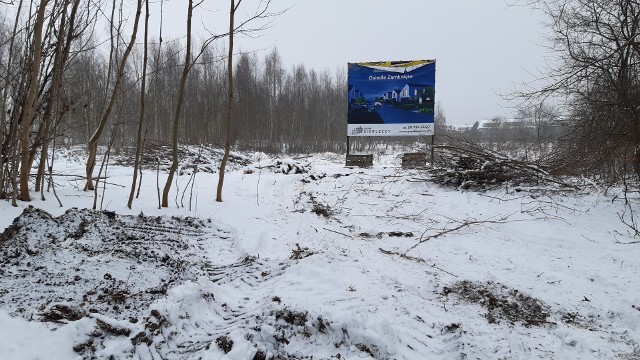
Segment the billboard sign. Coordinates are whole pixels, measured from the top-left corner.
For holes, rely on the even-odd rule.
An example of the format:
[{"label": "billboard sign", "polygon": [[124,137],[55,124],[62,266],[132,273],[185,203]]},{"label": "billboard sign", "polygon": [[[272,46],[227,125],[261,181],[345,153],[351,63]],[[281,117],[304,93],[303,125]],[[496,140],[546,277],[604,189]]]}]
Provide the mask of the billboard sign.
[{"label": "billboard sign", "polygon": [[398,61],[355,63],[348,63],[348,136],[410,136],[433,135],[434,129],[435,87],[435,60],[420,60],[416,61]]}]

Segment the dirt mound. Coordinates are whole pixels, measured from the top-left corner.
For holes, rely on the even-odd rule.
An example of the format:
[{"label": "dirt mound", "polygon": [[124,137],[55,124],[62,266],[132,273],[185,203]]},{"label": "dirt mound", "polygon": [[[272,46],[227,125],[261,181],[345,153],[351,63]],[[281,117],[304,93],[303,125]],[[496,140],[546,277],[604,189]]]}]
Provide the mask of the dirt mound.
[{"label": "dirt mound", "polygon": [[13,315],[37,320],[62,322],[75,320],[87,313],[97,313],[120,319],[138,319],[138,310],[146,308],[175,284],[205,273],[204,266],[205,262],[193,244],[183,240],[184,235],[196,238],[204,234],[205,222],[190,218],[165,218],[140,216],[122,216],[111,212],[71,209],[57,219],[44,211],[29,206],[0,236],[0,274],[3,280],[0,284],[0,306]]},{"label": "dirt mound", "polygon": [[540,300],[523,293],[516,289],[512,289],[500,284],[491,282],[483,283],[473,282],[464,280],[456,283],[449,287],[445,286],[443,290],[444,295],[453,295],[466,301],[483,306],[488,312],[484,315],[489,323],[498,323],[502,320],[507,320],[510,324],[521,323],[525,326],[538,326],[547,323],[547,319],[550,315],[550,308]]}]

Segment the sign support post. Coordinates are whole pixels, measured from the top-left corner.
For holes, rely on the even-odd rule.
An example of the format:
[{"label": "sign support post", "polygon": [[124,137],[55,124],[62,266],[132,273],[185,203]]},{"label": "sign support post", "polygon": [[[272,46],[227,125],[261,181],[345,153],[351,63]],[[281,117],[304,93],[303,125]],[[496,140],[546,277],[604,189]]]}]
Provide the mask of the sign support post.
[{"label": "sign support post", "polygon": [[431,166],[433,169],[434,165],[434,151],[435,143],[434,138],[435,140],[435,135],[431,135],[431,152],[430,156],[431,158]]}]

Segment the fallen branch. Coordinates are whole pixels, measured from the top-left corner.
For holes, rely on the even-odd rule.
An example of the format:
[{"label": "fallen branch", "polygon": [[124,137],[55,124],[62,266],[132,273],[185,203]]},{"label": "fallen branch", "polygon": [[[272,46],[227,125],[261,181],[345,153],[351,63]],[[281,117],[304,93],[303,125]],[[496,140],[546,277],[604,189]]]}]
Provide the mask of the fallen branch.
[{"label": "fallen branch", "polygon": [[379,251],[387,255],[396,255],[400,257],[408,260],[415,261],[420,263],[424,263],[427,262],[423,259],[418,257],[414,257],[406,254],[406,253],[395,252],[383,249],[384,248],[379,248]]},{"label": "fallen branch", "polygon": [[628,245],[640,244],[640,241],[625,242],[621,242],[617,240],[616,240],[615,244]]},{"label": "fallen branch", "polygon": [[392,255],[390,256],[396,255],[400,257],[401,258],[416,262],[423,263],[430,267],[445,273],[454,277],[458,278],[458,276],[433,264],[425,263],[427,262],[423,258],[415,257],[408,255],[405,253],[395,252],[383,249],[384,248],[379,248],[379,251],[387,255]]},{"label": "fallen branch", "polygon": [[446,228],[435,234],[425,237],[425,235],[430,229],[425,230],[416,244],[410,247],[407,251],[411,250],[415,248],[421,244],[425,242],[442,236],[462,229],[473,225],[490,224],[502,224],[507,223],[509,218],[512,215],[508,215],[494,220],[490,219],[480,220],[465,220],[457,225],[451,228]]},{"label": "fallen branch", "polygon": [[[86,181],[86,176],[79,175],[73,174],[62,174],[52,173],[51,176],[60,177],[72,177],[80,179],[85,179]],[[101,176],[99,177],[92,177],[92,179],[105,179],[109,177]]]},{"label": "fallen branch", "polygon": [[346,237],[353,238],[353,236],[346,234],[336,231],[326,228],[324,228],[322,229],[333,233],[334,233],[345,236]]},{"label": "fallen branch", "polygon": [[[54,174],[49,174],[50,178],[53,179],[53,177],[70,177],[75,178],[71,180],[87,180],[86,176],[67,174],[60,174],[52,173]],[[119,187],[125,188],[126,186],[119,184],[109,182],[105,181],[100,181],[102,180],[110,178],[107,176],[97,176],[91,178],[95,180],[99,181],[103,184],[111,185]]]}]

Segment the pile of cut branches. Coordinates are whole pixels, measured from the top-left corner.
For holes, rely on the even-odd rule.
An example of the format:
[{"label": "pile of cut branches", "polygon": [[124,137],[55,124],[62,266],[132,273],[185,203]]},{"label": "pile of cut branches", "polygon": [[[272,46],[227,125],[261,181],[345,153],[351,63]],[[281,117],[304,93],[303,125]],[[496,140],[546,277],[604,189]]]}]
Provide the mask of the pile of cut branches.
[{"label": "pile of cut branches", "polygon": [[[218,166],[223,156],[223,149],[209,145],[180,145],[178,148],[178,155],[180,166],[180,175],[184,171],[191,172],[183,169],[192,169],[197,166],[199,172],[214,173],[218,172]],[[143,150],[141,161],[143,168],[149,170],[155,170],[159,161],[159,166],[162,171],[168,171],[172,161],[171,157],[172,151],[170,144],[158,141],[148,140]],[[117,155],[113,157],[113,164],[123,166],[133,166],[135,150],[127,151],[122,155]],[[229,158],[229,166],[233,169],[238,169],[249,164],[251,161],[238,153],[232,152]]]},{"label": "pile of cut branches", "polygon": [[467,143],[452,145],[448,144],[436,146],[436,156],[433,166],[429,171],[432,180],[440,185],[451,186],[462,189],[483,190],[499,187],[507,184],[511,186],[532,186],[551,185],[576,189],[575,185],[566,183],[551,175],[545,167],[534,163],[509,157],[475,144]]}]

